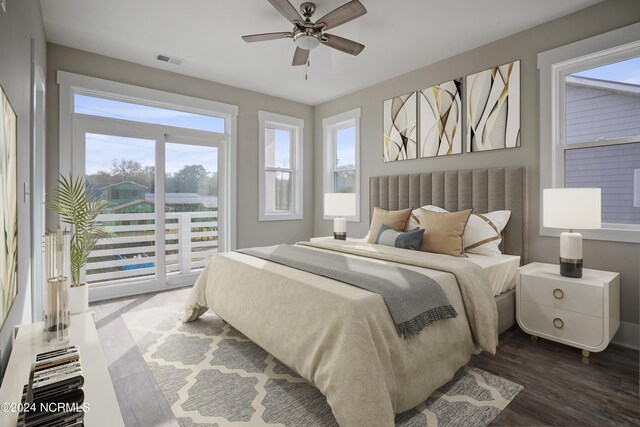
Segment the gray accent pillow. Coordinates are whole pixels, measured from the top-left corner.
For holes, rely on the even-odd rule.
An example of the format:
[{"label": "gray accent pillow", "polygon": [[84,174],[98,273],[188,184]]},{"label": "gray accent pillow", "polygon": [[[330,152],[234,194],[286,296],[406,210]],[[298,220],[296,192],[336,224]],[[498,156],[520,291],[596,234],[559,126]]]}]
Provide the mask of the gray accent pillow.
[{"label": "gray accent pillow", "polygon": [[399,232],[392,229],[389,226],[382,224],[374,243],[398,248],[414,250],[419,250],[423,237],[425,229],[424,228],[403,232]]}]

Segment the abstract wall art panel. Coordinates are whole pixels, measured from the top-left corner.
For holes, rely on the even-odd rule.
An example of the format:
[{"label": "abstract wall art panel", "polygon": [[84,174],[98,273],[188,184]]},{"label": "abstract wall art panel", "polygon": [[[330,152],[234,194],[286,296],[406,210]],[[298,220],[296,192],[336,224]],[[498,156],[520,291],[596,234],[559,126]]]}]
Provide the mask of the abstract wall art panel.
[{"label": "abstract wall art panel", "polygon": [[521,143],[520,134],[520,61],[516,61],[467,76],[466,87],[467,133],[466,139],[468,152],[472,152],[519,147]]},{"label": "abstract wall art panel", "polygon": [[419,154],[421,158],[450,155],[462,153],[462,117],[461,94],[462,78],[432,86],[418,92],[419,102]]},{"label": "abstract wall art panel", "polygon": [[384,162],[411,159],[417,159],[417,107],[416,92],[392,98],[384,101],[383,106],[383,123],[384,135],[383,158]]},{"label": "abstract wall art panel", "polygon": [[3,324],[17,294],[17,119],[16,114],[9,102],[3,89],[0,86],[0,218],[2,229],[0,233],[0,289],[2,293],[0,304],[0,325]]}]

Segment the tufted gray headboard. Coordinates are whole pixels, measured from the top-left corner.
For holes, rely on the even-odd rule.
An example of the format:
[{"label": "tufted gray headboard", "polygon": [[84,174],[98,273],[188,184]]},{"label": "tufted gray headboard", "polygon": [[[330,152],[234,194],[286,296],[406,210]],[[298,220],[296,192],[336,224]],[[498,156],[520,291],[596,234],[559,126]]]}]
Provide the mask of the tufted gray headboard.
[{"label": "tufted gray headboard", "polygon": [[526,170],[524,166],[486,169],[458,170],[402,175],[380,176],[370,178],[370,215],[374,206],[389,210],[403,209],[408,207],[415,208],[429,204],[439,206],[451,211],[456,211],[473,208],[475,213],[484,213],[497,210],[511,210],[511,217],[503,233],[503,240],[500,247],[503,253],[521,256],[521,264],[527,264],[528,242],[528,232]]}]

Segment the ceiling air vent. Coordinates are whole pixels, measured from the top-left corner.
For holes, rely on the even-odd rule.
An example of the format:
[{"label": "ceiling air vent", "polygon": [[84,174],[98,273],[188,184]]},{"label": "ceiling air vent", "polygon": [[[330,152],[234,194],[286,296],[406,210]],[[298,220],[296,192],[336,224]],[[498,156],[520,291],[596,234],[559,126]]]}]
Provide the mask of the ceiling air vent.
[{"label": "ceiling air vent", "polygon": [[181,64],[183,60],[179,58],[163,54],[158,54],[156,58],[160,61],[170,63],[175,65],[179,65]]}]

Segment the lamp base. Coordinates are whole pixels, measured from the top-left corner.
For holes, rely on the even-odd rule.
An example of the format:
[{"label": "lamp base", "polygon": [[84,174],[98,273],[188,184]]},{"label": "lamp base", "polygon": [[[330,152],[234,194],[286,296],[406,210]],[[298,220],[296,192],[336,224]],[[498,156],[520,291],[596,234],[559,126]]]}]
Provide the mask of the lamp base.
[{"label": "lamp base", "polygon": [[336,217],[338,218],[334,218],[334,239],[341,240],[346,240],[346,227],[347,223],[346,218],[340,217]]},{"label": "lamp base", "polygon": [[560,274],[565,277],[578,278],[582,278],[582,267],[583,263],[582,250],[582,237],[580,233],[570,231],[561,233],[560,238]]},{"label": "lamp base", "polygon": [[560,273],[562,276],[574,278],[582,278],[583,263],[583,259],[568,259],[560,257]]}]

